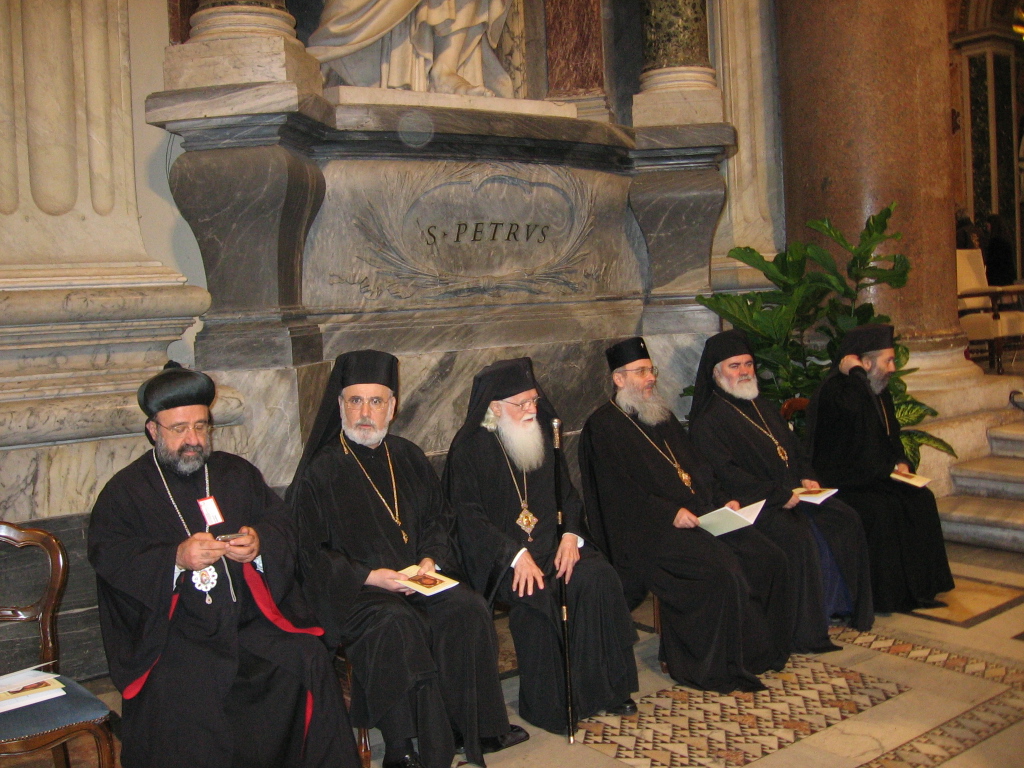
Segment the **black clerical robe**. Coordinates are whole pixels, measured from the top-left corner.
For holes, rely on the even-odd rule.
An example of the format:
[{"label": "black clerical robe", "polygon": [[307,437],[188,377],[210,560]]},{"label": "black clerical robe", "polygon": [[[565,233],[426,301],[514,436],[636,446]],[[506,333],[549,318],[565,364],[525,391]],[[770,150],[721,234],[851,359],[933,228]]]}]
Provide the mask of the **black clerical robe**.
[{"label": "black clerical robe", "polygon": [[[639,602],[649,589],[660,598],[662,627],[661,654],[675,680],[704,689],[722,691],[762,689],[756,676],[770,668],[782,668],[788,656],[790,618],[785,554],[752,526],[717,537],[700,528],[678,529],[672,523],[680,507],[700,516],[732,500],[719,489],[711,468],[693,449],[681,423],[673,416],[653,427],[638,422],[609,401],[588,418],[581,435],[580,462],[589,526],[596,540],[632,590],[633,603]],[[673,457],[690,477],[688,488],[672,463]]]},{"label": "black clerical robe", "polygon": [[[256,529],[260,542],[260,559],[245,566],[225,558],[215,564],[218,579],[208,594],[195,586],[192,571],[175,571],[177,546],[192,533],[207,530],[197,500],[207,496],[204,469],[184,479],[164,468],[165,488],[151,450],[114,476],[100,494],[92,511],[88,539],[89,558],[97,574],[100,622],[112,680],[123,696],[121,763],[128,768],[214,766],[356,766],[360,763],[332,665],[295,582],[295,538],[285,507],[254,466],[233,454],[213,452],[208,462],[210,492],[226,520],[209,528],[213,535],[237,532],[243,525]],[[180,520],[168,495],[168,487],[182,515]]]},{"label": "black clerical robe", "polygon": [[[452,517],[436,474],[421,450],[408,440],[390,434],[374,450],[348,441],[348,447],[333,442],[320,450],[291,492],[300,532],[300,561],[304,590],[324,626],[329,647],[343,645],[354,672],[351,717],[356,726],[375,727],[402,697],[411,696],[416,722],[420,756],[426,766],[447,768],[454,753],[452,728],[463,737],[468,760],[482,765],[479,738],[501,736],[510,730],[497,671],[497,639],[490,610],[481,596],[464,584],[433,596],[396,594],[364,583],[371,569],[401,570],[429,556],[440,570],[461,579],[451,537]],[[398,493],[397,511],[402,526],[396,524],[377,491],[394,510],[392,468]]]},{"label": "black clerical robe", "polygon": [[[803,480],[817,479],[799,443],[772,403],[760,397],[752,401],[733,397],[716,386],[702,413],[689,425],[695,447],[714,469],[722,489],[745,505],[766,499],[755,526],[784,550],[789,559],[790,595],[794,602],[793,652],[823,651],[834,648],[828,637],[828,619],[834,614],[850,615],[850,625],[861,630],[869,630],[875,618],[871,603],[871,571],[864,531],[856,512],[845,504],[832,498],[819,505],[803,502],[790,509],[783,508]],[[779,454],[779,446],[787,454],[785,459]]]},{"label": "black clerical robe", "polygon": [[823,485],[840,488],[836,496],[854,508],[861,517],[869,546],[874,609],[878,612],[907,611],[954,587],[948,563],[934,495],[926,488],[920,489],[888,478],[897,463],[908,462],[902,447],[892,397],[887,390],[879,395],[872,393],[864,369],[857,367],[847,376],[836,371],[830,373],[814,395],[809,412],[813,465]]},{"label": "black clerical robe", "polygon": [[[539,519],[530,536],[515,523],[521,511],[520,497],[496,434],[480,428],[452,446],[445,465],[445,487],[457,517],[457,531],[472,585],[489,597],[510,606],[510,628],[516,648],[520,680],[519,713],[524,719],[550,732],[563,733],[567,730],[558,585],[553,562],[559,542],[554,487],[554,455],[547,435],[544,465],[524,477],[529,510]],[[638,639],[616,574],[599,552],[584,546],[567,588],[575,714],[581,719],[625,701],[639,687],[632,645]],[[545,575],[545,588],[520,598],[512,589],[512,560],[525,547]],[[563,459],[561,466],[565,531],[581,536],[582,502],[572,485]],[[524,484],[523,472],[516,470],[520,494]]]}]

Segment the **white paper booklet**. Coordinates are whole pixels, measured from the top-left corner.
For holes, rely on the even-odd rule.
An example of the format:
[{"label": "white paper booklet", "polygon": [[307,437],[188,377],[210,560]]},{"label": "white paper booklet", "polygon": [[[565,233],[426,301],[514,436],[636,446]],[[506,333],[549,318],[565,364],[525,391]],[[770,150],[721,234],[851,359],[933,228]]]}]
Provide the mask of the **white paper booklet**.
[{"label": "white paper booklet", "polygon": [[766,500],[762,500],[735,511],[727,507],[723,507],[699,517],[700,527],[717,537],[724,534],[753,524],[764,505]]},{"label": "white paper booklet", "polygon": [[815,490],[802,488],[793,489],[793,493],[799,496],[799,500],[818,505],[837,493],[838,489],[830,488],[822,488]]},{"label": "white paper booklet", "polygon": [[896,470],[889,475],[891,479],[911,485],[915,487],[922,488],[932,481],[931,479],[917,474],[907,472],[903,472]]},{"label": "white paper booklet", "polygon": [[65,694],[64,687],[55,674],[41,671],[35,668],[27,668],[0,677],[0,713],[48,700]]},{"label": "white paper booklet", "polygon": [[419,569],[419,565],[412,565],[398,572],[410,577],[400,582],[419,593],[426,595],[433,595],[456,586],[459,582],[440,573],[426,573],[419,577],[415,577]]}]

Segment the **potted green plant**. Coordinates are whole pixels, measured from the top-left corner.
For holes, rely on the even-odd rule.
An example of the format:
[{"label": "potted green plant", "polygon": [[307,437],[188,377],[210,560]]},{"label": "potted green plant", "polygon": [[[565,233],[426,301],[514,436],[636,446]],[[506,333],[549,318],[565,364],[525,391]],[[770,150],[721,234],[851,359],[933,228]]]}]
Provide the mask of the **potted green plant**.
[{"label": "potted green plant", "polygon": [[[763,273],[775,289],[741,294],[721,293],[697,297],[697,301],[748,335],[758,363],[762,393],[780,403],[795,397],[810,397],[827,373],[843,335],[851,328],[866,323],[889,323],[888,316],[877,314],[872,302],[861,300],[866,289],[883,284],[897,290],[905,285],[912,265],[904,254],[879,255],[876,250],[883,242],[900,239],[900,234],[886,232],[895,207],[895,202],[868,218],[856,242],[851,242],[826,219],[808,222],[808,227],[824,235],[850,255],[843,272],[829,251],[815,243],[792,242],[770,261],[751,247],[735,247],[727,255]],[[935,410],[909,394],[904,377],[915,370],[906,368],[910,350],[896,342],[896,371],[889,384],[901,428],[901,437],[907,456],[915,466],[919,463],[921,446],[930,446],[956,457],[955,451],[948,443],[916,427],[926,416],[938,416]],[[802,415],[793,420],[795,430],[802,432]]]}]

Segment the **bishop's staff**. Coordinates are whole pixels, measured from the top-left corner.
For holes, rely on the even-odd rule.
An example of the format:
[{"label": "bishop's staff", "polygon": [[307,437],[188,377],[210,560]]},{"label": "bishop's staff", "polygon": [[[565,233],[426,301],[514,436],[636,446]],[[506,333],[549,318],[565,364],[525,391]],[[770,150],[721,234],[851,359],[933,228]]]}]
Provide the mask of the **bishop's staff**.
[{"label": "bishop's staff", "polygon": [[[563,654],[568,732],[568,743],[573,744],[575,740],[576,720],[573,702],[573,691],[569,642],[569,632],[566,579],[568,575],[559,581],[559,590],[562,626]],[[565,532],[564,516],[562,509],[561,474],[561,420],[556,418],[552,420],[554,459],[554,486],[557,514],[557,538],[560,543]]]}]

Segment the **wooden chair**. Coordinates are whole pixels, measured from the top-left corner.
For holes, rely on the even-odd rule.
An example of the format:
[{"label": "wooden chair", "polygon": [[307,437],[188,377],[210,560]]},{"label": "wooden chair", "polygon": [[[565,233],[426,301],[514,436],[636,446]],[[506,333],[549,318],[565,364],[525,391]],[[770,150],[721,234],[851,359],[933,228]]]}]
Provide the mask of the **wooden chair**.
[{"label": "wooden chair", "polygon": [[[96,742],[99,768],[114,768],[114,751],[112,735],[108,721],[110,713],[106,705],[87,690],[71,679],[62,676],[58,679],[65,685],[65,695],[0,714],[0,757],[24,755],[47,750],[51,751],[55,765],[64,768],[70,764],[66,743],[69,739],[82,734],[90,734]],[[40,660],[48,671],[57,672],[59,652],[55,626],[56,613],[67,581],[67,557],[63,546],[59,540],[45,531],[21,527],[0,521],[0,541],[19,547],[33,546],[44,550],[49,562],[49,576],[45,591],[40,599],[28,606],[0,607],[0,621],[38,621],[40,637]]]},{"label": "wooden chair", "polygon": [[[351,709],[351,689],[353,677],[352,665],[346,656],[343,647],[339,647],[336,654],[336,659],[344,664],[346,675],[342,685],[343,697],[347,708]],[[363,768],[371,768],[371,750],[368,729],[360,727],[357,731],[357,748]]]}]

